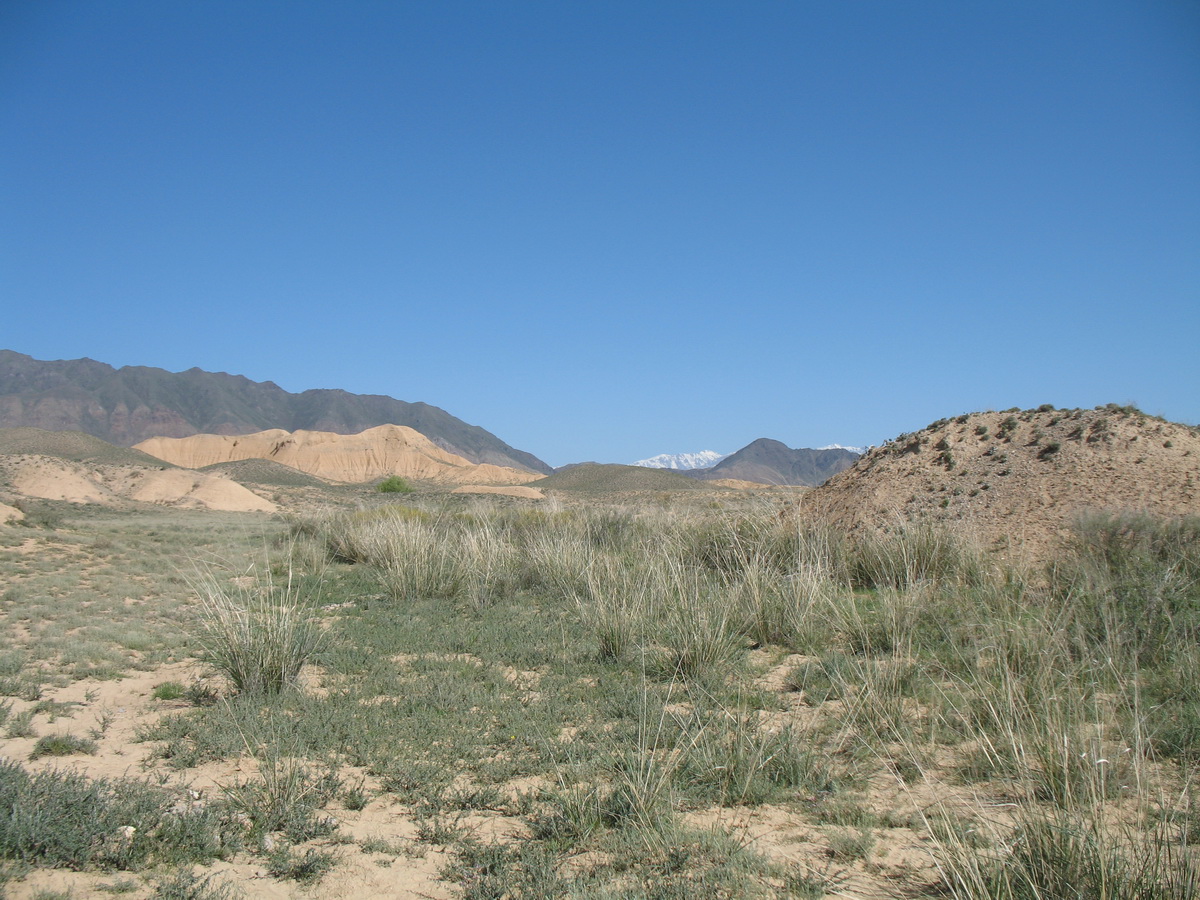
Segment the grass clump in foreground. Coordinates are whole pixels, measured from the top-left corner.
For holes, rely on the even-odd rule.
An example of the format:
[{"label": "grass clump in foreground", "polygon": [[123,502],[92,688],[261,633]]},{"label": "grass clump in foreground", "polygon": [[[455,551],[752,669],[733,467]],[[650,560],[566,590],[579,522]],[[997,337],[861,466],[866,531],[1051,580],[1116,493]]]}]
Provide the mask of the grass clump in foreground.
[{"label": "grass clump in foreground", "polygon": [[193,587],[199,598],[200,641],[206,661],[229,680],[239,693],[251,695],[273,695],[296,686],[302,669],[319,652],[325,641],[325,633],[316,618],[321,590],[321,578],[301,574],[287,561],[282,576],[276,576],[269,566],[235,576],[213,568],[201,570],[193,580]]},{"label": "grass clump in foreground", "polygon": [[36,743],[29,759],[34,760],[48,756],[59,757],[77,754],[96,754],[98,747],[96,741],[69,734],[44,735]]}]

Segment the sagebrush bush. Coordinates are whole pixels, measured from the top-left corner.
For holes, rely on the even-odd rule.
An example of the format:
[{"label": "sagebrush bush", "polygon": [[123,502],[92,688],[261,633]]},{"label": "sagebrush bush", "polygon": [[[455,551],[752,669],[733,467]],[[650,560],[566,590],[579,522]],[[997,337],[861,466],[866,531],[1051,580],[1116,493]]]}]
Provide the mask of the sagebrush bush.
[{"label": "sagebrush bush", "polygon": [[397,476],[389,476],[378,485],[377,491],[381,493],[411,493],[414,489],[404,478]]},{"label": "sagebrush bush", "polygon": [[96,754],[98,747],[96,741],[69,734],[57,734],[40,737],[29,756],[31,760],[49,756],[65,756],[77,754]]},{"label": "sagebrush bush", "polygon": [[81,773],[51,769],[31,774],[16,763],[0,760],[0,857],[32,864],[80,869],[95,867],[133,869],[154,862],[206,862],[237,846],[237,827],[216,808],[180,807],[177,794],[147,782],[127,779],[91,779]]},{"label": "sagebrush bush", "polygon": [[284,832],[291,841],[300,842],[329,833],[337,828],[336,820],[318,815],[318,811],[335,796],[341,782],[333,772],[318,773],[299,759],[271,755],[261,763],[259,777],[235,783],[224,788],[226,801],[232,809],[245,815],[252,823],[251,836],[259,838],[273,832]]}]

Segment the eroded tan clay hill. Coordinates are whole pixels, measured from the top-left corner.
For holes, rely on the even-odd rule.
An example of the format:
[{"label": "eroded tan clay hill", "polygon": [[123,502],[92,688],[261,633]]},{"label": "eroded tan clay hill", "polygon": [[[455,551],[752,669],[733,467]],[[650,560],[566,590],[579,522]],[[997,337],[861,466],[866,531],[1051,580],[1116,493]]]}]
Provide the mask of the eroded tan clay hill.
[{"label": "eroded tan clay hill", "polygon": [[[236,482],[222,476],[173,468],[165,469],[140,466],[81,462],[46,455],[25,454],[0,457],[0,471],[7,482],[6,496],[117,506],[129,500],[181,508],[258,512],[274,512],[277,505]],[[0,521],[5,520],[5,512],[0,508]]]},{"label": "eroded tan clay hill", "polygon": [[504,485],[523,484],[542,478],[540,474],[487,464],[474,464],[439,447],[419,432],[405,426],[382,425],[351,435],[314,431],[288,431],[275,429],[247,435],[202,434],[183,438],[152,438],[137,444],[136,449],[173,464],[191,469],[240,460],[258,458],[272,460],[326,480],[359,483],[393,475],[442,484],[475,484]]},{"label": "eroded tan clay hill", "polygon": [[1091,512],[1144,512],[1169,516],[1200,513],[1200,429],[1157,419],[1133,408],[1111,405],[1090,410],[1060,410],[1046,405],[1035,410],[975,413],[942,420],[869,451],[849,468],[806,495],[804,508],[848,530],[891,528],[901,523],[918,521],[949,524],[995,547],[1010,541],[1036,550],[1060,539],[1074,519]]}]

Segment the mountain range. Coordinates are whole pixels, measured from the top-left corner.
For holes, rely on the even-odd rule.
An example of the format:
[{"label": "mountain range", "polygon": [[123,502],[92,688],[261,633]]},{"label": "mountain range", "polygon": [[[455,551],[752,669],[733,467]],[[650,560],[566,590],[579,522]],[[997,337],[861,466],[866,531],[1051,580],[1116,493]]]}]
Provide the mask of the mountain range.
[{"label": "mountain range", "polygon": [[298,394],[287,392],[272,382],[255,382],[243,376],[192,369],[175,374],[159,368],[135,366],[118,368],[90,359],[43,361],[9,350],[0,350],[0,427],[31,427],[54,431],[78,430],[119,446],[131,446],[152,437],[187,437],[198,433],[232,435],[247,434],[276,429],[354,434],[386,423],[413,428],[444,450],[478,464],[488,464],[547,474],[553,469],[531,453],[514,448],[481,427],[470,425],[435,406],[378,395],[360,395],[333,389],[311,389]]},{"label": "mountain range", "polygon": [[720,454],[713,451],[702,451],[695,453],[663,454],[636,462],[635,466],[676,470],[689,477],[705,480],[726,479],[782,486],[816,486],[852,465],[861,454],[859,449],[835,445],[818,449],[790,448],[776,440],[761,438],[732,454]]},{"label": "mountain range", "polygon": [[661,454],[642,460],[636,461],[632,465],[641,467],[680,470],[688,470],[709,468],[721,461],[728,455],[709,450],[692,453]]},{"label": "mountain range", "polygon": [[734,453],[729,455],[710,468],[683,472],[683,474],[708,480],[729,479],[774,485],[819,486],[834,475],[850,467],[861,455],[845,448],[820,450],[803,448],[793,449],[778,441],[761,437]]},{"label": "mountain range", "polygon": [[[153,438],[184,438],[199,434],[237,436],[275,430],[353,435],[384,425],[406,426],[426,437],[439,448],[474,463],[548,474],[555,470],[532,454],[515,448],[479,426],[470,425],[436,406],[379,395],[361,395],[335,389],[315,389],[292,394],[272,382],[255,382],[243,376],[194,368],[177,373],[154,367],[128,366],[119,368],[91,359],[44,361],[10,350],[0,350],[0,428],[35,428],[50,431],[79,431],[119,446],[130,447]],[[847,449],[794,450],[777,441],[762,438],[728,456],[711,451],[663,455],[640,461],[636,466],[669,469],[703,480],[730,479],[776,485],[818,485],[853,462],[859,455]]]}]

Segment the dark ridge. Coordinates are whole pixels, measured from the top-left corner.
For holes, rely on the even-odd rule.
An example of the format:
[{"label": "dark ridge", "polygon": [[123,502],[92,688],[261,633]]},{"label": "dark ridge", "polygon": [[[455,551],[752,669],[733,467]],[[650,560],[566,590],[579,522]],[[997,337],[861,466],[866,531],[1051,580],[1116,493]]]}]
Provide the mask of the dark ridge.
[{"label": "dark ridge", "polygon": [[32,427],[52,431],[80,431],[127,448],[151,437],[186,437],[197,433],[244,434],[271,429],[327,431],[350,435],[385,423],[412,427],[443,448],[476,463],[487,463],[549,474],[552,468],[530,453],[515,449],[481,427],[467,424],[439,408],[378,395],[359,395],[340,390],[316,389],[293,395],[272,382],[255,382],[243,376],[192,369],[177,374],[153,367],[129,366],[118,369],[92,359],[41,361],[13,351],[0,349],[0,427]]}]

